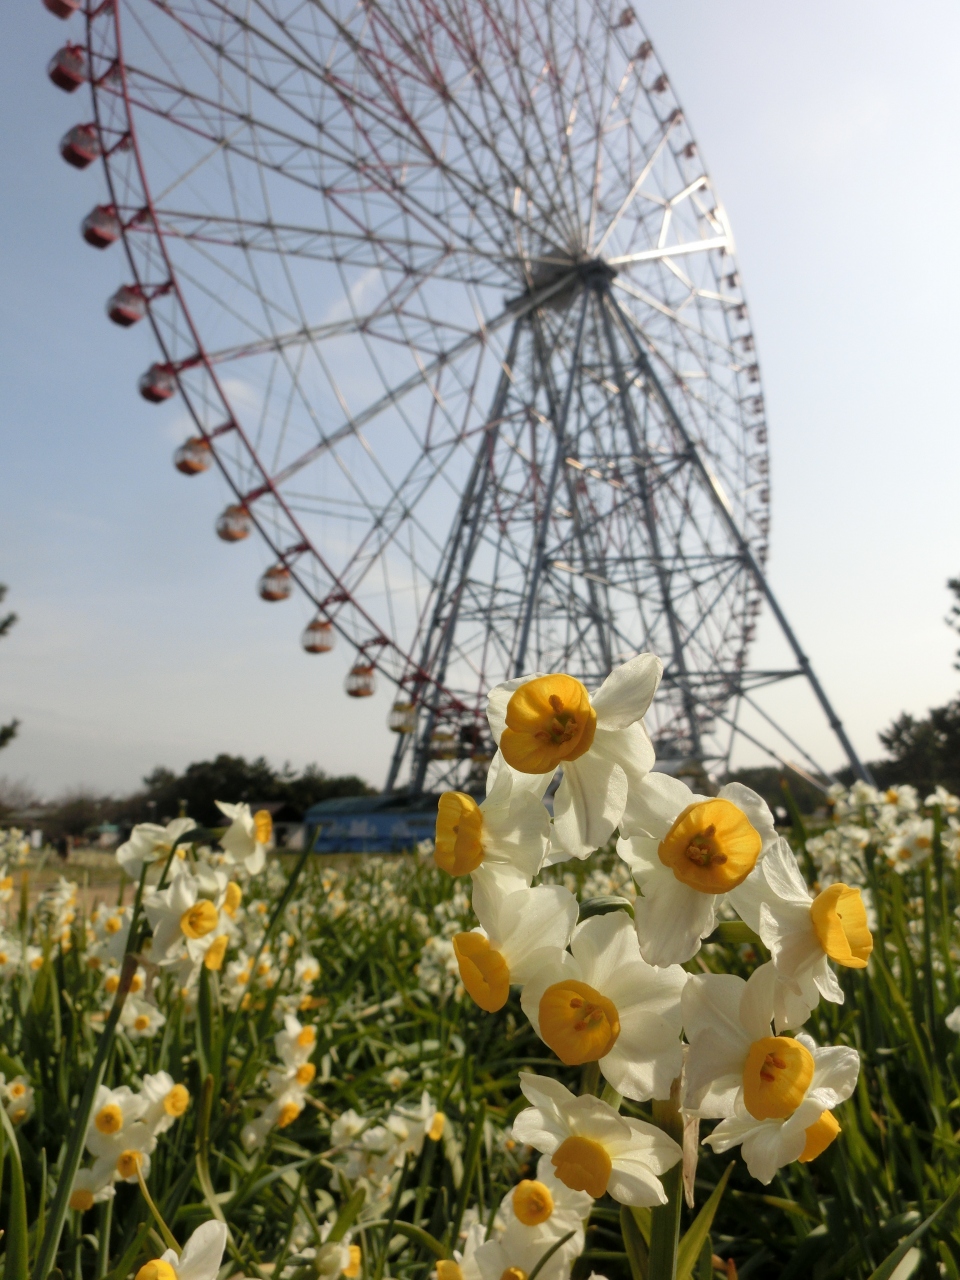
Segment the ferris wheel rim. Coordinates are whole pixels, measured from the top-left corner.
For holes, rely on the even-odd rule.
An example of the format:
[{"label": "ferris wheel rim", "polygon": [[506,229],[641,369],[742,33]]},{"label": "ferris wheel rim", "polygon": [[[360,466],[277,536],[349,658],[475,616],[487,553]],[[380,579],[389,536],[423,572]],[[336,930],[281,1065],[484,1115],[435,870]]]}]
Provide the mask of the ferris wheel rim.
[{"label": "ferris wheel rim", "polygon": [[[365,618],[378,638],[358,646],[334,616],[330,619],[341,635],[359,651],[365,654],[390,682],[403,685],[379,658],[380,647],[391,647],[407,672],[412,671],[426,683],[432,683],[429,674],[422,670],[412,653],[406,651],[390,637],[339,579],[334,568],[326,562],[286,500],[277,477],[271,475],[243,427],[242,419],[216,373],[216,359],[207,351],[180,284],[179,274],[168,251],[167,233],[157,215],[135,123],[124,60],[118,3],[114,8],[114,24],[128,132],[152,234],[158,244],[178,306],[196,346],[196,363],[202,365],[224,408],[223,430],[235,433],[263,484],[253,497],[268,493],[301,538],[294,546],[283,546],[272,536],[266,522],[257,517],[255,501],[236,484],[217,447],[217,433],[211,433],[198,414],[173,355],[148,309],[151,326],[167,366],[172,370],[195,427],[210,446],[213,457],[238,503],[246,509],[259,535],[281,563],[287,565],[301,590],[320,612],[332,600],[319,598],[303,574],[296,571],[300,555],[313,555],[331,581],[336,582],[357,612]],[[127,260],[137,285],[142,286],[138,265],[128,239],[130,224],[123,224],[122,233]],[[113,175],[106,154],[103,160],[112,201],[116,203]],[[88,11],[88,55],[93,55],[90,40],[91,15]],[[100,103],[94,89],[94,108],[99,125]],[[451,691],[437,687],[437,692],[453,697]],[[563,280],[552,287],[558,292],[564,287]],[[504,312],[503,323],[517,312]],[[601,244],[607,239],[612,228],[608,228]],[[539,304],[529,301],[530,308]]]}]

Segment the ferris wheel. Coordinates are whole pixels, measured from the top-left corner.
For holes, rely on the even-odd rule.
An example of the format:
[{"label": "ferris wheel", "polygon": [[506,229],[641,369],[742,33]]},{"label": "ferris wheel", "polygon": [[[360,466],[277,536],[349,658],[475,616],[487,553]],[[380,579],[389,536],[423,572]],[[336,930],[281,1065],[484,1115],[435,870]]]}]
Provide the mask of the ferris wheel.
[{"label": "ferris wheel", "polygon": [[[667,671],[650,727],[660,755],[724,765],[743,723],[760,687],[795,674],[809,681],[856,772],[864,771],[763,577],[770,517],[767,433],[755,344],[727,218],[668,79],[633,9],[611,0],[94,0],[43,0],[61,18],[80,10],[86,31],[56,53],[48,74],[64,90],[90,85],[93,113],[61,140],[63,158],[78,167],[102,160],[108,192],[81,225],[88,244],[125,249],[124,278],[106,306],[116,324],[150,323],[160,352],[138,385],[150,402],[181,396],[195,428],[174,459],[187,476],[219,468],[230,492],[215,529],[228,542],[258,533],[270,554],[258,590],[270,602],[302,592],[314,614],[301,639],[308,653],[327,653],[339,636],[352,654],[345,692],[367,697],[378,674],[395,690],[388,724],[398,735],[388,787],[465,782],[493,753],[484,708],[491,685],[529,670],[566,670],[594,688],[615,665],[645,648],[661,654]],[[766,597],[797,660],[784,672],[750,672],[747,652]]]}]

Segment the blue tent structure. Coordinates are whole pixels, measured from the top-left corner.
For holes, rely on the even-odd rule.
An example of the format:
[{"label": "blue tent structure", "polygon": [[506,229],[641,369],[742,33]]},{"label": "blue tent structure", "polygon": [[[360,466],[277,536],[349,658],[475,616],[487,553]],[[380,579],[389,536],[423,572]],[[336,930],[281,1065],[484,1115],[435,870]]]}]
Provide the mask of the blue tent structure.
[{"label": "blue tent structure", "polygon": [[398,853],[412,850],[421,840],[434,838],[436,821],[438,795],[424,794],[409,797],[393,794],[337,798],[320,802],[307,810],[304,816],[306,846],[318,853],[364,852],[369,853]]}]

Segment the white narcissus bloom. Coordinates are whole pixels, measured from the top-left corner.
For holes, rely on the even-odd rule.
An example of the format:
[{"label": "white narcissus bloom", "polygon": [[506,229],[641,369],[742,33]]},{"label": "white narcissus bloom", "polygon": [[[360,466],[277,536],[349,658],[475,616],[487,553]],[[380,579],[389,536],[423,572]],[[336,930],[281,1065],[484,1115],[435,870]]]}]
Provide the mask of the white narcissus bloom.
[{"label": "white narcissus bloom", "polygon": [[207,950],[220,934],[227,931],[228,921],[221,921],[221,912],[211,899],[199,896],[200,882],[196,876],[186,871],[174,878],[168,888],[145,895],[143,902],[144,911],[153,930],[150,957],[153,962],[164,966],[182,961],[184,949],[193,963],[201,962]]},{"label": "white narcissus bloom", "polygon": [[23,954],[20,943],[14,939],[0,933],[0,978],[9,978],[18,972],[22,962]]},{"label": "white narcissus bloom", "polygon": [[242,864],[250,876],[258,875],[265,865],[267,848],[272,847],[273,833],[271,814],[266,810],[260,810],[253,815],[247,803],[233,805],[217,801],[217,807],[230,821],[230,825],[219,841],[229,863]]},{"label": "white narcissus bloom", "polygon": [[131,1129],[143,1116],[146,1109],[146,1102],[142,1097],[135,1094],[126,1085],[111,1090],[101,1084],[95,1097],[85,1141],[87,1149],[94,1156],[110,1155],[122,1146]]},{"label": "white narcissus bloom", "polygon": [[779,1168],[796,1160],[807,1163],[820,1155],[840,1133],[840,1126],[832,1113],[838,1104],[850,1097],[856,1085],[859,1071],[859,1058],[855,1050],[844,1046],[818,1048],[810,1037],[800,1034],[796,1042],[811,1056],[813,1063],[812,1077],[799,1103],[788,1115],[757,1119],[749,1110],[744,1099],[738,1100],[733,1116],[722,1121],[704,1140],[719,1154],[739,1144],[750,1174],[763,1184],[768,1184]]},{"label": "white narcissus bloom", "polygon": [[4,1077],[0,1074],[0,1095],[4,1100],[6,1113],[12,1124],[17,1125],[24,1123],[31,1117],[35,1108],[35,1090],[25,1076],[19,1075],[13,1078],[9,1083],[5,1082]]},{"label": "white narcissus bloom", "polygon": [[145,999],[131,995],[126,1001],[121,1011],[120,1022],[130,1038],[134,1040],[150,1038],[166,1023],[166,1017],[156,1005]]},{"label": "white narcissus bloom", "polygon": [[68,1203],[70,1209],[80,1212],[86,1212],[96,1204],[115,1197],[115,1189],[108,1170],[105,1175],[103,1171],[94,1172],[94,1168],[77,1170]]},{"label": "white narcissus bloom", "polygon": [[927,806],[939,805],[946,814],[955,814],[960,808],[960,798],[954,795],[941,785],[938,784],[933,793],[927,796],[924,802]]},{"label": "white narcissus bloom", "polygon": [[586,1192],[571,1189],[558,1179],[548,1155],[542,1155],[537,1164],[536,1179],[524,1179],[513,1188],[502,1201],[498,1215],[506,1234],[513,1230],[543,1240],[543,1250],[554,1240],[573,1230],[579,1236],[578,1255],[583,1249],[583,1224],[589,1216],[593,1206],[593,1198]]},{"label": "white narcissus bloom", "polygon": [[[729,1134],[731,1145],[756,1130],[757,1168],[769,1169],[770,1152],[792,1151],[797,1140],[800,1147],[788,1159],[798,1159],[805,1146],[804,1132],[812,1128],[808,1159],[825,1148],[840,1129],[832,1118],[820,1116],[852,1091],[860,1065],[857,1051],[843,1046],[820,1050],[808,1036],[771,1036],[775,974],[771,963],[756,970],[747,983],[733,975],[696,975],[689,979],[682,998],[685,1031],[690,1044],[684,1068],[683,1109],[702,1117],[731,1119],[729,1127],[719,1129],[721,1142]],[[807,1108],[796,1125],[781,1134],[780,1128],[808,1098],[821,1102],[816,1109]],[[834,1101],[823,1101],[823,1089],[836,1089]],[[849,1081],[847,1093],[840,1087],[843,1081]]]},{"label": "white narcissus bloom", "polygon": [[227,1225],[214,1219],[203,1224],[194,1231],[179,1256],[172,1250],[165,1251],[160,1258],[145,1264],[138,1270],[135,1280],[215,1280],[220,1268],[227,1239]]},{"label": "white narcissus bloom", "polygon": [[661,966],[689,961],[699,949],[701,940],[715,928],[717,899],[744,881],[758,861],[777,840],[773,816],[761,797],[738,782],[723,786],[716,798],[696,794],[678,779],[662,773],[651,773],[632,791],[616,849],[628,866],[641,893],[633,907],[642,956],[650,964]]},{"label": "white narcissus bloom", "polygon": [[457,934],[452,941],[464,987],[477,1004],[487,1012],[496,1012],[506,1003],[511,985],[521,985],[530,980],[552,954],[559,955],[567,946],[576,923],[579,908],[576,898],[562,886],[545,885],[500,896],[488,892],[485,883],[474,887],[472,905],[482,927],[470,932]]},{"label": "white narcissus bloom", "polygon": [[742,884],[730,892],[730,901],[746,923],[757,933],[770,951],[777,980],[774,996],[774,1024],[777,1030],[802,1026],[821,998],[841,1004],[845,997],[836,976],[827,961],[832,960],[847,968],[864,968],[874,947],[860,890],[837,881],[815,897],[811,897],[789,845],[781,838]]},{"label": "white narcissus bloom", "polygon": [[470,795],[454,791],[445,792],[439,799],[434,850],[434,861],[441,870],[455,876],[471,874],[475,883],[493,881],[502,893],[527,887],[542,866],[550,848],[550,817],[540,798],[543,789],[529,787],[529,778],[499,764],[488,771],[486,799],[479,804]]},{"label": "white narcissus bloom", "polygon": [[641,654],[613,671],[592,696],[581,682],[566,674],[524,676],[501,684],[490,690],[487,715],[491,730],[506,763],[518,772],[540,777],[544,790],[559,767],[564,775],[554,798],[553,846],[562,856],[584,858],[608,841],[624,813],[629,791],[640,782],[654,763],[654,752],[643,718],[657,689],[663,666],[652,654]]},{"label": "white narcissus bloom", "polygon": [[275,1041],[278,1056],[287,1068],[299,1068],[308,1062],[316,1047],[316,1029],[311,1025],[303,1025],[293,1014],[287,1014],[284,1021],[284,1030],[276,1034]]},{"label": "white narcissus bloom", "polygon": [[932,819],[910,818],[894,829],[884,848],[885,855],[895,869],[902,874],[920,865],[932,855],[934,827]]},{"label": "white narcissus bloom", "polygon": [[513,1123],[513,1138],[549,1155],[558,1179],[571,1189],[585,1191],[596,1199],[606,1193],[621,1203],[639,1208],[668,1202],[659,1177],[682,1158],[681,1147],[662,1130],[650,1124],[621,1115],[606,1103],[592,1095],[575,1096],[556,1080],[520,1072],[521,1091],[533,1105],[520,1113]]},{"label": "white narcissus bloom", "polygon": [[945,1024],[948,1029],[955,1033],[960,1033],[960,1006],[957,1006],[952,1012],[945,1017]]},{"label": "white narcissus bloom", "polygon": [[523,988],[520,1004],[537,1033],[567,1066],[597,1061],[606,1080],[621,1094],[637,1101],[669,1097],[672,1081],[680,1075],[682,1063],[680,996],[688,976],[678,965],[659,970],[643,962],[634,926],[626,912],[620,911],[588,919],[576,927],[570,946],[572,953],[555,953]]},{"label": "white narcissus bloom", "polygon": [[166,1132],[186,1111],[190,1102],[189,1092],[183,1084],[175,1083],[172,1077],[164,1071],[151,1075],[144,1075],[140,1097],[147,1103],[143,1118],[155,1134]]},{"label": "white narcissus bloom", "polygon": [[197,827],[193,819],[182,817],[174,820],[165,826],[150,823],[138,824],[133,828],[129,840],[119,846],[116,852],[117,861],[129,877],[139,881],[144,865],[166,859],[178,839]]},{"label": "white narcissus bloom", "polygon": [[480,1280],[503,1280],[504,1275],[511,1280],[518,1280],[519,1275],[529,1276],[540,1262],[544,1255],[568,1229],[576,1233],[551,1256],[538,1272],[538,1280],[568,1280],[573,1262],[583,1249],[584,1237],[582,1224],[577,1222],[576,1227],[567,1226],[562,1233],[525,1228],[515,1221],[499,1238],[488,1240],[475,1250],[472,1261]]}]

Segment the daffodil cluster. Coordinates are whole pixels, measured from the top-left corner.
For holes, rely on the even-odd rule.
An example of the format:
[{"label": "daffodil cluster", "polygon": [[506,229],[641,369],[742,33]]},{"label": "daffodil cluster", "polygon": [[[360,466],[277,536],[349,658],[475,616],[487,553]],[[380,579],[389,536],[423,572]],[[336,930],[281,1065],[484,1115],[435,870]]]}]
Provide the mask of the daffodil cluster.
[{"label": "daffodil cluster", "polygon": [[272,1128],[285,1129],[298,1118],[306,1105],[306,1094],[316,1075],[316,1065],[311,1061],[317,1045],[317,1035],[313,1025],[303,1025],[293,1014],[287,1014],[283,1030],[274,1037],[278,1064],[268,1071],[267,1082],[270,1098],[255,1120],[245,1125],[241,1133],[241,1140],[246,1150],[252,1150],[262,1145]]},{"label": "daffodil cluster", "polygon": [[156,1147],[158,1136],[172,1127],[186,1113],[191,1101],[187,1088],[181,1083],[176,1083],[167,1072],[144,1075],[139,1092],[123,1086],[113,1089],[100,1085],[95,1098],[85,1139],[86,1150],[93,1158],[93,1163],[78,1170],[71,1189],[70,1208],[85,1213],[95,1204],[114,1197],[117,1182],[137,1183],[149,1176],[151,1155]]},{"label": "daffodil cluster", "polygon": [[443,1111],[438,1110],[428,1091],[424,1090],[417,1105],[395,1105],[379,1122],[360,1115],[353,1109],[345,1110],[330,1126],[331,1159],[353,1187],[363,1187],[366,1193],[363,1217],[375,1220],[392,1200],[405,1163],[419,1157],[425,1141],[445,1144],[454,1164],[459,1158],[456,1139]]},{"label": "daffodil cluster", "polygon": [[[871,953],[872,939],[860,890],[839,880],[812,896],[763,798],[737,782],[705,795],[655,768],[654,751],[643,720],[662,674],[657,658],[642,654],[615,670],[593,695],[572,676],[532,674],[491,690],[487,717],[499,749],[490,767],[485,798],[447,791],[439,800],[434,857],[442,871],[472,878],[472,907],[479,925],[450,939],[463,988],[483,1010],[497,1012],[518,987],[521,1008],[539,1037],[568,1068],[596,1063],[608,1088],[576,1096],[552,1078],[521,1072],[520,1087],[530,1105],[514,1121],[514,1137],[540,1151],[565,1189],[641,1208],[666,1202],[660,1176],[681,1159],[681,1147],[659,1127],[620,1115],[620,1100],[666,1100],[678,1094],[688,1117],[721,1120],[707,1139],[718,1151],[739,1143],[751,1173],[765,1183],[787,1162],[815,1158],[840,1131],[831,1112],[855,1086],[860,1059],[850,1048],[820,1048],[799,1030],[821,998],[840,1003],[844,997],[831,964],[863,969]],[[635,885],[629,900],[580,905],[570,883],[549,883],[543,869],[592,854],[617,834],[616,851]],[[746,982],[729,974],[688,974],[685,968],[724,916],[735,913],[755,932],[771,956]],[[543,798],[552,793],[552,817]]]}]

